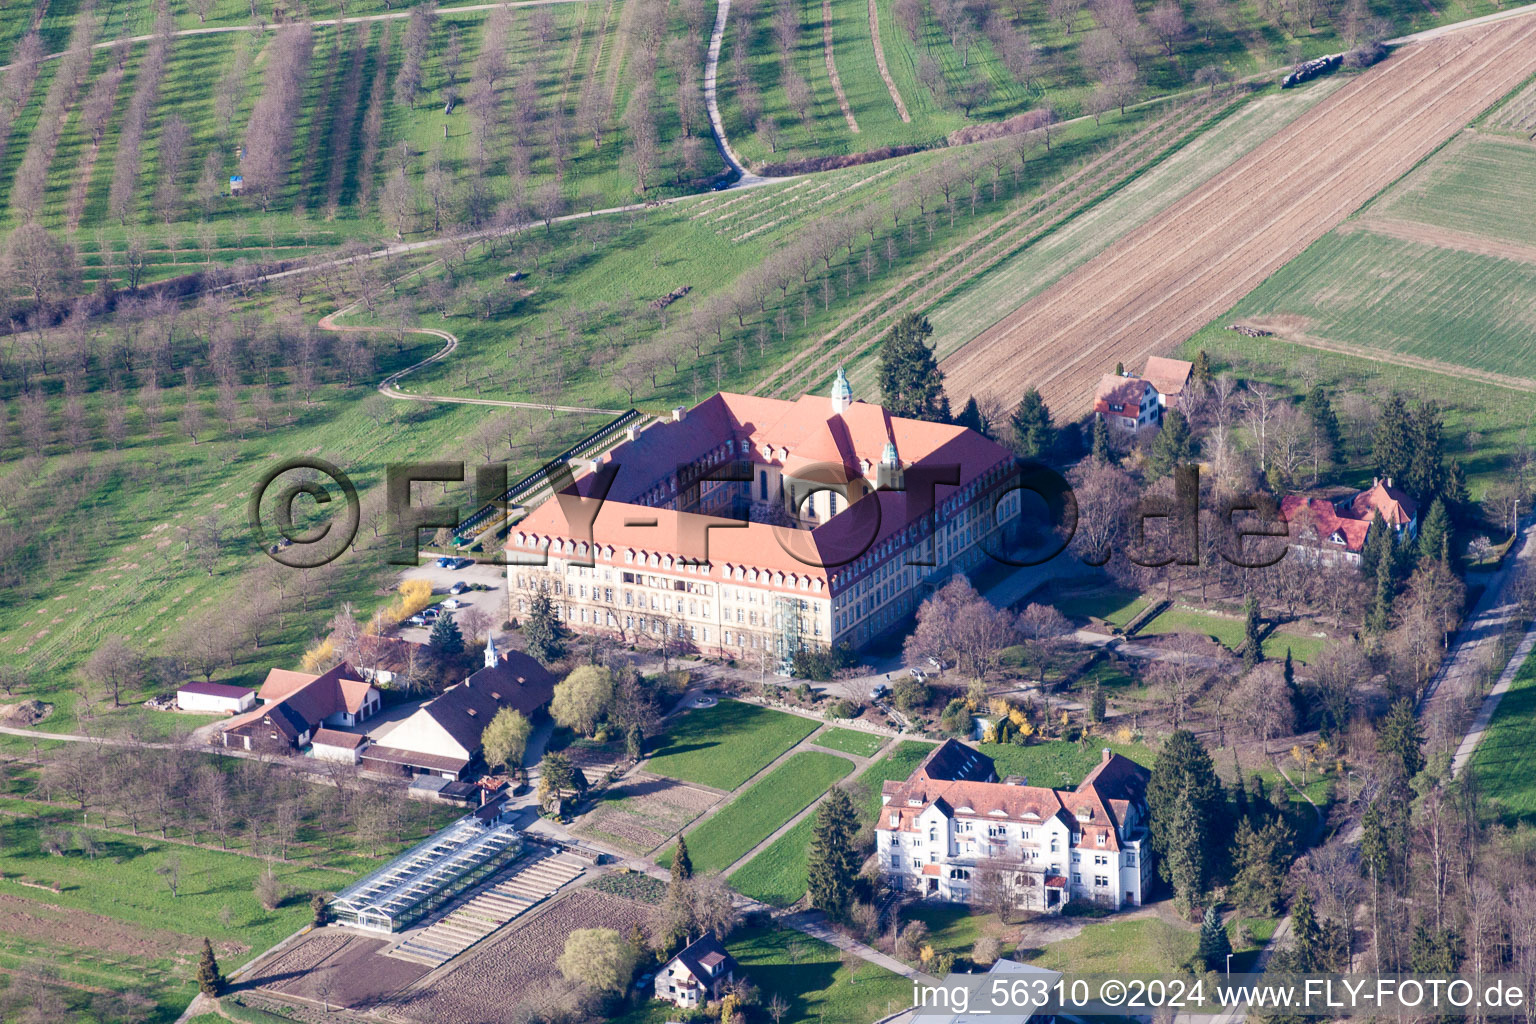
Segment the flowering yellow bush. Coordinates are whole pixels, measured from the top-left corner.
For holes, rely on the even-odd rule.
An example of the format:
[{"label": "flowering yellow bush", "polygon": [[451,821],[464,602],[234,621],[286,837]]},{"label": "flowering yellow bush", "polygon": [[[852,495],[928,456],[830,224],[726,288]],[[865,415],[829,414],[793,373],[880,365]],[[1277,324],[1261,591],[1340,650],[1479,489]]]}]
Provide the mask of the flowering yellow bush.
[{"label": "flowering yellow bush", "polygon": [[397,623],[406,619],[425,608],[430,602],[432,590],[430,581],[422,579],[402,580],[397,589],[397,597],[388,607],[384,613],[389,620]]},{"label": "flowering yellow bush", "polygon": [[303,654],[300,664],[303,671],[318,674],[322,673],[334,665],[336,661],[334,646],[331,640],[327,638],[314,645]]}]

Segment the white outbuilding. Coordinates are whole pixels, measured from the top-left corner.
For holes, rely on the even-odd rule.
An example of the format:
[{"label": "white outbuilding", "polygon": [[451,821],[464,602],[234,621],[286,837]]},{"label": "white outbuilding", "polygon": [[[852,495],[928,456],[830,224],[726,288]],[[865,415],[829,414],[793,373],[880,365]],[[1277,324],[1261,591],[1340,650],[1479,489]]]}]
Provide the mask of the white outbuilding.
[{"label": "white outbuilding", "polygon": [[179,688],[177,692],[177,707],[184,711],[226,714],[234,714],[250,710],[255,706],[256,692],[247,688],[208,682],[194,682]]}]

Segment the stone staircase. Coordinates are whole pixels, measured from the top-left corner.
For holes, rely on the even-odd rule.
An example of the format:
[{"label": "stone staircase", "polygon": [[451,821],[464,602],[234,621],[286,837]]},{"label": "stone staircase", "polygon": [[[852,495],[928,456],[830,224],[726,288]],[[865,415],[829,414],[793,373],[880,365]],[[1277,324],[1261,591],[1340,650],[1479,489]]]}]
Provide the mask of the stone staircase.
[{"label": "stone staircase", "polygon": [[541,853],[523,862],[514,874],[482,891],[435,922],[405,939],[384,955],[433,967],[440,966],[548,897],[582,873],[585,866],[561,855]]}]

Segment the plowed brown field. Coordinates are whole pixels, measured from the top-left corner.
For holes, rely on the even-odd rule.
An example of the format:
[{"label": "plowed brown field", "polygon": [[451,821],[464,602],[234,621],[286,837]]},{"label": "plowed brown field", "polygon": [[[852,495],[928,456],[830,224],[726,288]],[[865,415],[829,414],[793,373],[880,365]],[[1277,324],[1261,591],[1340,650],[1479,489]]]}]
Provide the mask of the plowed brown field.
[{"label": "plowed brown field", "polygon": [[1181,201],[972,340],[942,363],[951,403],[957,407],[970,395],[996,397],[1011,406],[1026,387],[1034,385],[1057,413],[1074,418],[1090,405],[1098,378],[1119,362],[1138,370],[1147,354],[1166,354],[1341,221],[1536,70],[1536,18],[1522,17],[1412,45],[1344,88]]}]

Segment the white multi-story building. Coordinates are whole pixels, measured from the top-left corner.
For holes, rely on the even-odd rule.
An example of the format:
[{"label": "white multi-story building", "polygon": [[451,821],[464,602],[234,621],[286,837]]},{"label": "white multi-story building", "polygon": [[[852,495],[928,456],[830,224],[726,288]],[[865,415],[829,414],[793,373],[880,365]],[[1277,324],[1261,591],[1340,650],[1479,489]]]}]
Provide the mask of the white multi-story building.
[{"label": "white multi-story building", "polygon": [[877,841],[882,878],[890,888],[928,898],[965,902],[976,900],[986,873],[1016,894],[1017,907],[1055,913],[1071,900],[1084,899],[1117,909],[1140,905],[1152,879],[1147,837],[1146,768],[1106,749],[1102,760],[1076,789],[1066,790],[998,780],[991,759],[952,739],[937,747],[907,781],[884,783]]},{"label": "white multi-story building", "polygon": [[862,644],[904,622],[932,590],[955,572],[968,571],[1005,549],[1004,534],[1019,518],[1018,472],[1009,450],[966,428],[892,416],[881,407],[855,400],[841,370],[830,399],[808,395],[792,402],[722,392],[645,430],[631,430],[628,438],[510,529],[507,550],[510,612],[521,616],[538,590],[544,591],[569,629],[614,633],[628,643],[665,638],[716,657],[785,660],[803,645]]}]

